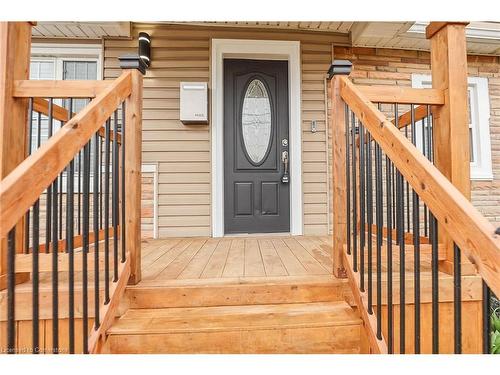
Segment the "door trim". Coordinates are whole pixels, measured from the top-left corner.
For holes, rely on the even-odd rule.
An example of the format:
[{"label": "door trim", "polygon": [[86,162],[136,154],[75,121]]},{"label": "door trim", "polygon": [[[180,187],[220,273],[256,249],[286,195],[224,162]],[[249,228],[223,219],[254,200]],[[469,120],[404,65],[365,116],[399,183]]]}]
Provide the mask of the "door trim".
[{"label": "door trim", "polygon": [[301,93],[300,70],[300,41],[251,40],[230,39],[211,39],[211,103],[212,145],[211,149],[212,171],[212,210],[211,224],[213,237],[224,237],[224,197],[223,110],[223,58],[277,60],[288,60],[289,102],[289,127],[290,173],[291,177],[290,188],[290,235],[303,235],[302,177],[301,142]]}]

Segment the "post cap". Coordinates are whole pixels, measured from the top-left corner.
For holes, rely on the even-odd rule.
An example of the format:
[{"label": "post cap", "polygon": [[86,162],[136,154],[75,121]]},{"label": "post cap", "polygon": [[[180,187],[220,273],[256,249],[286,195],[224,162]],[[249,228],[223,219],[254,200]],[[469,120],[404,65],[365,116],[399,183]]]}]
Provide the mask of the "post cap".
[{"label": "post cap", "polygon": [[147,67],[145,63],[142,58],[141,58],[137,55],[132,54],[128,54],[119,57],[120,64],[120,68],[125,69],[136,69],[140,71],[143,75],[146,73],[146,69]]},{"label": "post cap", "polygon": [[331,65],[328,71],[328,79],[330,79],[335,75],[348,75],[351,73],[352,69],[352,63],[348,60],[334,60]]}]

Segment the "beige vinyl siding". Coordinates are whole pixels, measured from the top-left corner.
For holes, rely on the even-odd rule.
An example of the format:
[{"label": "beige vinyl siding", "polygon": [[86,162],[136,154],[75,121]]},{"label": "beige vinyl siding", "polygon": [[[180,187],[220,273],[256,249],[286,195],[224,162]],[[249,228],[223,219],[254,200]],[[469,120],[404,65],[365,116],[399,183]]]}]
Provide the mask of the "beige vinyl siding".
[{"label": "beige vinyl siding", "polygon": [[[215,27],[188,27],[167,25],[135,24],[131,35],[137,35],[139,31],[149,32],[152,39],[152,65],[144,79],[143,140],[143,162],[158,162],[158,232],[160,237],[177,236],[211,236],[211,141],[210,126],[184,125],[179,121],[179,82],[184,81],[205,81],[210,83],[210,42],[212,38],[301,40],[302,91],[303,169],[304,234],[326,234],[328,229],[327,166],[327,152],[325,118],[325,75],[331,61],[331,44],[348,45],[348,38],[339,34],[307,33],[243,29],[223,29]],[[121,72],[118,66],[118,56],[136,51],[137,40],[106,39],[104,43],[104,75],[106,79],[117,77]],[[310,133],[310,120],[317,120],[318,132]]]},{"label": "beige vinyl siding", "polygon": [[[328,184],[327,154],[326,103],[326,74],[331,62],[332,43],[305,42],[301,44],[302,96],[302,136],[303,176],[304,234],[328,234]],[[311,123],[314,119],[318,130],[314,133],[311,132]]]}]

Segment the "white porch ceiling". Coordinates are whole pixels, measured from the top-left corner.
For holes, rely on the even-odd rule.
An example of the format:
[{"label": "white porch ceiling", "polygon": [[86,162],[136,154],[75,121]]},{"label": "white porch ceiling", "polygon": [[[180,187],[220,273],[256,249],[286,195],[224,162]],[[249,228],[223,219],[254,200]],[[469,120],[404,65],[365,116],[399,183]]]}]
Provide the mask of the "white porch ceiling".
[{"label": "white porch ceiling", "polygon": [[32,36],[38,38],[54,38],[77,39],[99,39],[103,37],[131,37],[131,22],[51,22],[39,21],[32,29]]},{"label": "white porch ceiling", "polygon": [[[337,21],[239,21],[171,22],[165,21],[158,24],[177,24],[203,26],[274,29],[331,33],[342,33],[351,35],[352,46],[420,50],[429,50],[429,42],[425,37],[425,28],[428,22],[359,22]],[[131,21],[127,22],[38,22],[33,29],[33,37],[45,38],[98,39],[108,37],[131,37]],[[500,22],[471,22],[466,29],[468,42],[467,44],[468,52],[474,54],[500,55]]]}]

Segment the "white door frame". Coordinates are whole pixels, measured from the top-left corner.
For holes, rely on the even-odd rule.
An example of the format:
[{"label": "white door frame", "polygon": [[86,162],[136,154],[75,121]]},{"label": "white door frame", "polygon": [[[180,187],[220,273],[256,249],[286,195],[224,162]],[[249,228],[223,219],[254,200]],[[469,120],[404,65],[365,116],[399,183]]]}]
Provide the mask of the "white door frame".
[{"label": "white door frame", "polygon": [[212,154],[212,233],[213,237],[224,237],[224,172],[223,167],[224,163],[223,144],[223,58],[232,58],[260,59],[271,60],[288,60],[289,100],[289,132],[290,166],[290,235],[301,235],[303,230],[302,186],[301,159],[301,98],[300,63],[300,41],[251,40],[229,39],[212,39],[211,48],[211,86]]}]

